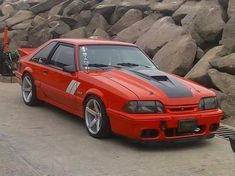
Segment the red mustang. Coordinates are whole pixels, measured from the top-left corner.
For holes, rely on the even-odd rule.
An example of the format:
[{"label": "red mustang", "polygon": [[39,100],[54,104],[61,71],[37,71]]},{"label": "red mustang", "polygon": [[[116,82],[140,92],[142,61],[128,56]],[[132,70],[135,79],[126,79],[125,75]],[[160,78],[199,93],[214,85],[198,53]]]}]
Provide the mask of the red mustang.
[{"label": "red mustang", "polygon": [[85,119],[85,125],[90,135],[97,138],[101,138],[109,136],[112,132],[118,134],[131,138],[139,140],[169,140],[178,139],[205,138],[213,137],[219,126],[223,112],[219,109],[215,94],[211,91],[197,84],[174,75],[163,72],[158,69],[144,53],[133,44],[119,42],[82,39],[57,39],[49,41],[34,51],[29,50],[27,55],[22,58],[18,63],[18,69],[16,74],[22,87],[22,94],[25,104],[31,106],[36,105],[40,100],[49,103]]}]

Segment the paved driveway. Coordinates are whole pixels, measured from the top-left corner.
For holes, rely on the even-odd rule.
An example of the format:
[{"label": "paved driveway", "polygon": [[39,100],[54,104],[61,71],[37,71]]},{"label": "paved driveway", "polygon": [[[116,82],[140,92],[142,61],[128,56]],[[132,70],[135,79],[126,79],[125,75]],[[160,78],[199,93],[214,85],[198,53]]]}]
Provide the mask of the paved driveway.
[{"label": "paved driveway", "polygon": [[92,139],[87,133],[82,120],[74,116],[63,111],[48,105],[30,108],[23,104],[20,92],[20,87],[16,84],[6,84],[0,83],[0,176],[84,176],[157,176],[217,176],[221,175],[228,176],[235,176],[235,154],[233,154],[227,141],[217,138],[208,141],[186,144],[176,144],[160,146],[158,145],[142,145],[133,143],[120,137],[114,137],[110,139],[102,140]]}]

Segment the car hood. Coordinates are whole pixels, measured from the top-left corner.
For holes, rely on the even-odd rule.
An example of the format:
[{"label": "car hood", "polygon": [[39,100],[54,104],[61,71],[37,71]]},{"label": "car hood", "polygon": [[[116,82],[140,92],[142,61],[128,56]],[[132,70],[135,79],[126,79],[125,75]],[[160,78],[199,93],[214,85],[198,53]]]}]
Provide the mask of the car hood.
[{"label": "car hood", "polygon": [[179,99],[182,104],[198,104],[201,98],[209,95],[214,96],[213,92],[199,85],[186,80],[177,76],[163,72],[157,69],[151,69],[146,69],[137,70],[127,69],[113,69],[106,71],[100,72],[99,76],[107,78],[121,85],[127,89],[131,91],[141,100],[160,100],[166,104],[173,105],[179,105]]}]

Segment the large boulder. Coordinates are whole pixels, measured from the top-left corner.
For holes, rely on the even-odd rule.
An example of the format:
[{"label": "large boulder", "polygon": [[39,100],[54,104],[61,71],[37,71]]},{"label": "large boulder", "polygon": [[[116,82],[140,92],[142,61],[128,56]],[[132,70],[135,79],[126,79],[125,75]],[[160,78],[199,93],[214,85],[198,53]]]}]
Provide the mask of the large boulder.
[{"label": "large boulder", "polygon": [[6,4],[1,7],[1,11],[3,15],[4,16],[8,17],[12,16],[15,12],[15,11],[12,5],[8,4]]},{"label": "large boulder", "polygon": [[227,14],[228,13],[229,18],[233,16],[235,16],[235,0],[229,0],[228,10]]},{"label": "large boulder", "polygon": [[143,17],[142,11],[135,9],[131,9],[124,15],[123,16],[123,17],[110,28],[109,31],[112,35],[114,35],[126,28],[130,26],[136,22],[141,20]]},{"label": "large boulder", "polygon": [[93,36],[92,35],[97,28],[99,28],[105,31],[106,31],[106,30],[109,26],[107,22],[103,16],[99,14],[95,14],[91,20],[87,27],[87,34],[88,38],[89,36]]},{"label": "large boulder", "polygon": [[209,69],[208,74],[214,86],[214,87],[218,89],[224,93],[228,94],[235,95],[235,75],[231,75],[227,73],[221,72],[217,71],[219,70],[213,69]]},{"label": "large boulder", "polygon": [[72,16],[71,17],[78,22],[76,24],[74,27],[75,28],[79,28],[83,26],[87,26],[92,18],[93,16],[92,12],[89,10],[84,10],[79,13],[75,14]]},{"label": "large boulder", "polygon": [[75,29],[68,32],[61,36],[61,38],[86,38],[86,27],[80,27],[82,28]]},{"label": "large boulder", "polygon": [[183,28],[181,27],[176,25],[171,17],[163,17],[155,22],[149,30],[141,36],[138,39],[136,43],[139,47],[145,51],[149,56],[153,57],[158,50],[170,41],[178,36],[186,34],[188,32]]},{"label": "large boulder", "polygon": [[114,40],[122,41],[126,42],[135,43],[137,39],[141,36],[147,31],[149,30],[149,29],[156,20],[162,17],[162,15],[161,14],[157,14],[153,13],[155,14],[151,14],[143,19],[133,24],[127,28],[118,33]]},{"label": "large boulder", "polygon": [[83,10],[84,6],[85,6],[85,2],[84,2],[81,0],[75,0],[73,1],[68,5],[64,8],[63,15],[66,16],[70,16],[76,13],[78,13]]},{"label": "large boulder", "polygon": [[31,11],[23,10],[18,11],[13,17],[7,19],[6,22],[9,27],[10,27],[17,24],[22,22],[31,18],[33,18],[34,15],[33,14]]},{"label": "large boulder", "polygon": [[68,25],[62,21],[53,21],[49,23],[49,25],[51,28],[50,32],[52,33],[54,39],[55,38],[56,38],[63,34],[64,34],[70,31],[71,30],[69,26],[70,25]]},{"label": "large boulder", "polygon": [[219,37],[223,29],[224,21],[224,15],[225,13],[222,7],[219,3],[218,1],[212,0],[203,0],[201,1],[188,1],[179,8],[173,15],[173,17],[176,21],[176,23],[181,23],[183,27],[184,27],[190,32],[192,36],[196,41],[198,45],[202,45],[206,43],[207,42],[213,42],[218,41],[218,37]]},{"label": "large boulder", "polygon": [[160,2],[155,2],[150,5],[151,10],[163,13],[163,14],[170,15],[174,13],[186,0],[179,0],[175,1],[171,0],[164,0]]},{"label": "large boulder", "polygon": [[224,72],[235,75],[235,53],[233,53],[229,55],[224,57],[215,59],[211,61],[210,62],[211,66],[216,69],[222,72]]},{"label": "large boulder", "polygon": [[97,28],[93,34],[93,36],[98,36],[99,38],[109,40],[110,38],[109,34],[103,30],[99,28],[98,29]]},{"label": "large boulder", "polygon": [[104,4],[100,3],[102,4],[97,5],[95,9],[95,13],[98,13],[104,16],[107,21],[109,21],[110,17],[114,11],[116,7],[116,4]]},{"label": "large boulder", "polygon": [[179,36],[169,42],[160,49],[154,57],[153,60],[154,63],[159,66],[160,69],[164,71],[173,73],[181,76],[185,76],[188,71],[192,68],[197,49],[196,43],[195,42],[190,35],[185,35],[183,36]]},{"label": "large boulder", "polygon": [[32,26],[35,26],[46,21],[47,20],[39,15],[38,15],[34,17],[32,22]]},{"label": "large boulder", "polygon": [[[217,97],[220,107],[224,112],[225,121],[224,119],[223,123],[226,123],[230,125],[235,126],[235,123],[233,119],[233,122],[231,118],[235,118],[235,95],[227,94],[224,93],[220,91],[214,89],[212,90],[216,93]],[[232,122],[233,124],[230,123]]]},{"label": "large boulder", "polygon": [[48,16],[61,15],[62,15],[64,8],[74,0],[67,0],[51,8],[49,12],[48,11]]},{"label": "large boulder", "polygon": [[30,32],[28,40],[29,42],[32,46],[33,47],[37,47],[48,41],[49,39],[53,38],[53,36],[50,31],[51,29],[48,27],[45,27],[41,28],[41,30],[36,30],[38,31],[31,33],[33,32]]},{"label": "large boulder", "polygon": [[235,52],[235,29],[234,31],[235,27],[235,16],[234,16],[225,24],[224,28],[221,42],[224,46],[222,51],[218,54],[221,56],[224,56],[229,54]]},{"label": "large boulder", "polygon": [[50,9],[58,4],[62,3],[64,0],[45,0],[47,1],[42,1],[42,2],[31,7],[30,10],[35,14],[36,14],[47,11],[47,10],[51,10]]},{"label": "large boulder", "polygon": [[30,27],[31,28],[32,27],[31,23],[32,25],[32,19],[28,19],[30,20],[27,20],[21,23],[15,25],[11,27],[11,29],[16,30],[24,30],[28,31]]},{"label": "large boulder", "polygon": [[212,83],[208,75],[208,71],[211,67],[212,66],[208,63],[212,60],[216,58],[217,58],[217,53],[221,51],[222,50],[222,46],[218,46],[211,49],[207,52],[206,53],[197,63],[187,74],[185,77],[192,80],[197,82],[207,87],[212,87]]}]

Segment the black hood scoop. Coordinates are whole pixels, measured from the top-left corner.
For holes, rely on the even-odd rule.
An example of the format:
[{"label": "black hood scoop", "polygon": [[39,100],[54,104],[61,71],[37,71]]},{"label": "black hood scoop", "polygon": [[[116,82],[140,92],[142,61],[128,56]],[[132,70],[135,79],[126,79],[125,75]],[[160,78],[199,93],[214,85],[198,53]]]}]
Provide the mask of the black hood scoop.
[{"label": "black hood scoop", "polygon": [[170,98],[178,98],[191,97],[193,96],[191,90],[187,87],[181,82],[173,76],[165,73],[159,70],[155,69],[145,69],[143,70],[137,70],[139,71],[133,70],[127,70],[131,73],[134,74],[155,86],[161,90],[163,92]]}]

